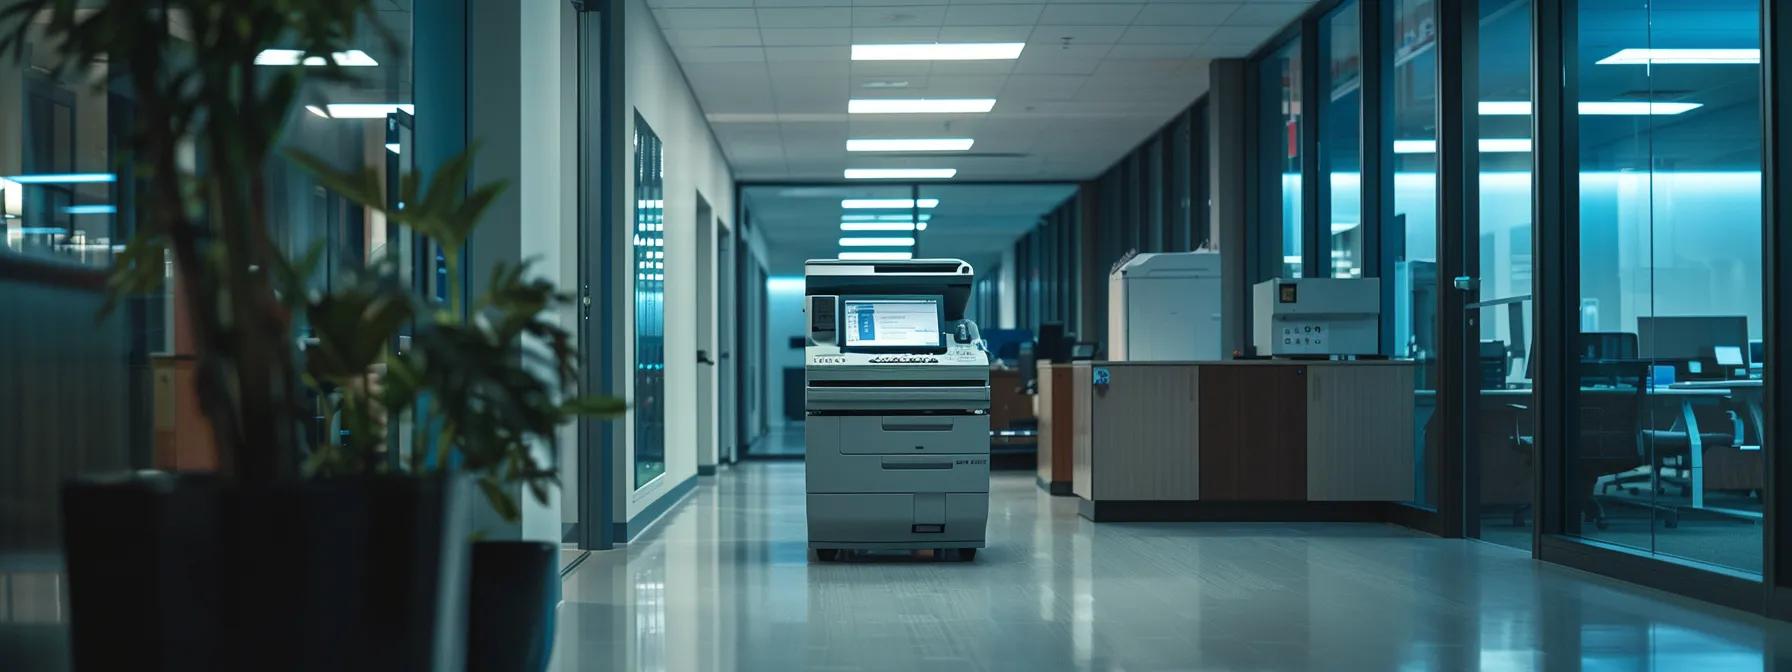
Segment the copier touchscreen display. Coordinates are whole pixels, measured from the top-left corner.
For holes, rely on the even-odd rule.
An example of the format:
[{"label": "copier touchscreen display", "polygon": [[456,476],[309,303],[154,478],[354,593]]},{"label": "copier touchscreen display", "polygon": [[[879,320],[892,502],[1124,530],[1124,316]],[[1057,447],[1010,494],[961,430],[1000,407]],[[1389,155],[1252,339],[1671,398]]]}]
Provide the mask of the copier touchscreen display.
[{"label": "copier touchscreen display", "polygon": [[941,307],[939,298],[848,298],[842,300],[844,346],[848,348],[938,348],[944,343],[941,328]]}]

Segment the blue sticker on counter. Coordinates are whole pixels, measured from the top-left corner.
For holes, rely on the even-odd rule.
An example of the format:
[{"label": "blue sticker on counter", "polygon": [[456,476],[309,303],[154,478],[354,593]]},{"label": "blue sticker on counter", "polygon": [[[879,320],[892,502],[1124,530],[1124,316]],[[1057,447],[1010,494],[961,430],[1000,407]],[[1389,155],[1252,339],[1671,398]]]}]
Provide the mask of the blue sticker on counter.
[{"label": "blue sticker on counter", "polygon": [[1093,371],[1093,384],[1100,386],[1109,385],[1111,380],[1109,369],[1105,368],[1095,368]]}]

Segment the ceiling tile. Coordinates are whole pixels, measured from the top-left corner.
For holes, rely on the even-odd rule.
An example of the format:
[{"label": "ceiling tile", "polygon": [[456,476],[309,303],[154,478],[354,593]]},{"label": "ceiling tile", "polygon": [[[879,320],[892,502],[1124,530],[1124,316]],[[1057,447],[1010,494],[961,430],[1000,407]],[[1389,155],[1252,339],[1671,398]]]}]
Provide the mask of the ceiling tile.
[{"label": "ceiling tile", "polygon": [[[1255,47],[1262,44],[1280,31],[1280,26],[1268,27],[1225,26],[1216,29],[1206,41],[1209,44],[1250,47]],[[1247,54],[1251,49],[1246,49]]]},{"label": "ceiling tile", "polygon": [[1184,3],[1157,2],[1144,7],[1135,20],[1135,25],[1222,25],[1241,5],[1237,3],[1196,4]]},{"label": "ceiling tile", "polygon": [[945,24],[956,26],[998,26],[1031,25],[1037,22],[1043,9],[1043,5],[1033,4],[1004,4],[1000,5],[982,4],[953,4],[948,9],[945,16]]},{"label": "ceiling tile", "polygon": [[931,43],[938,39],[940,30],[936,25],[926,27],[856,27],[852,29],[852,43],[859,44],[888,43]]},{"label": "ceiling tile", "polygon": [[707,8],[705,9],[662,9],[654,10],[655,15],[663,29],[757,28],[758,24],[754,9],[737,9]]},{"label": "ceiling tile", "polygon": [[[773,62],[793,62],[814,61],[830,63],[845,63],[850,55],[849,48],[840,46],[800,46],[796,47],[768,47],[764,48],[766,60]],[[840,68],[842,78],[844,78],[846,68]]]},{"label": "ceiling tile", "polygon": [[1292,3],[1287,4],[1254,2],[1240,7],[1232,16],[1227,19],[1226,25],[1243,26],[1251,26],[1282,27],[1298,18],[1307,9],[1307,5]]},{"label": "ceiling tile", "polygon": [[676,30],[663,30],[668,42],[672,47],[721,47],[760,46],[759,30],[755,29],[710,29]]},{"label": "ceiling tile", "polygon": [[938,61],[931,64],[930,73],[935,76],[968,76],[991,75],[1005,75],[1013,70],[1017,61],[1011,60],[987,60],[985,61]]},{"label": "ceiling tile", "polygon": [[1074,46],[1031,52],[1023,52],[1022,57],[1017,61],[1014,72],[1018,74],[1088,74],[1093,72],[1111,45],[1098,45]]},{"label": "ceiling tile", "polygon": [[929,80],[924,94],[928,97],[983,98],[997,97],[1008,75],[959,76],[935,74]]},{"label": "ceiling tile", "polygon": [[1042,25],[1106,26],[1114,25],[1123,26],[1130,24],[1143,6],[1138,4],[1056,4],[1045,7],[1038,22]]},{"label": "ceiling tile", "polygon": [[1008,77],[1002,90],[1001,98],[1016,101],[1069,100],[1088,78],[1088,75],[1044,75],[1016,74]]},{"label": "ceiling tile", "polygon": [[764,50],[759,47],[682,47],[675,49],[675,54],[682,63],[759,63],[765,60]]},{"label": "ceiling tile", "polygon": [[760,33],[765,46],[845,46],[851,43],[851,31],[828,28],[761,28]]},{"label": "ceiling tile", "polygon": [[1133,25],[1119,41],[1123,44],[1160,44],[1193,45],[1206,41],[1218,29],[1208,26],[1145,26]]},{"label": "ceiling tile", "polygon": [[[1030,21],[1027,25],[1003,26],[962,26],[946,25],[940,31],[938,39],[942,42],[1026,42],[1034,29]],[[948,24],[952,23],[948,14]]]},{"label": "ceiling tile", "polygon": [[909,27],[913,26],[936,27],[942,24],[947,8],[943,6],[904,6],[898,7],[876,6],[874,7],[857,7],[853,9],[852,23],[853,27]]},{"label": "ceiling tile", "polygon": [[[1115,46],[1107,55],[1107,60],[1186,59],[1194,57],[1197,46],[1193,44],[1121,44]],[[768,48],[768,58],[771,53]]]},{"label": "ceiling tile", "polygon": [[754,6],[754,0],[648,0],[649,7],[656,8],[717,8],[750,7]]},{"label": "ceiling tile", "polygon": [[835,7],[783,8],[762,8],[757,10],[758,24],[761,28],[813,28],[848,27],[852,25],[852,7]]},{"label": "ceiling tile", "polygon": [[1103,25],[1085,26],[1072,25],[1052,26],[1042,25],[1034,29],[1030,39],[1033,48],[1040,49],[1059,48],[1067,44],[1085,45],[1102,44],[1112,44],[1118,42],[1126,30],[1126,26],[1107,26]]}]

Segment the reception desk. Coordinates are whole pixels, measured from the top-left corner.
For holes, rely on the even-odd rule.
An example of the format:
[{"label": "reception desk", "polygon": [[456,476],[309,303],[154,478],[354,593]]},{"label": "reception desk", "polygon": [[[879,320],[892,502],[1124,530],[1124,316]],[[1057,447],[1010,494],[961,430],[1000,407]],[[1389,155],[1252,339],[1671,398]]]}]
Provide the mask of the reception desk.
[{"label": "reception desk", "polygon": [[1096,362],[1075,364],[1072,375],[1074,418],[1073,488],[1084,516],[1094,520],[1334,520],[1373,519],[1380,503],[1411,501],[1414,495],[1414,366],[1399,361],[1331,361],[1243,360],[1219,362]]},{"label": "reception desk", "polygon": [[1073,453],[1075,434],[1073,368],[1071,364],[1042,362],[1037,365],[1036,397],[1038,425],[1037,482],[1039,486],[1054,495],[1072,495]]}]

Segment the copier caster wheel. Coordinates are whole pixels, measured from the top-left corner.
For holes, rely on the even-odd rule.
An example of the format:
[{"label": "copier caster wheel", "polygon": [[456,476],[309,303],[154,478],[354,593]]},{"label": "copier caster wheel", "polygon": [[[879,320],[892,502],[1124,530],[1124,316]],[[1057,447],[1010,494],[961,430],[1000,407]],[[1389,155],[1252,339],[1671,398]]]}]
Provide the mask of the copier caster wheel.
[{"label": "copier caster wheel", "polygon": [[840,551],[837,549],[816,549],[815,553],[818,561],[825,562],[832,562],[838,559]]}]

